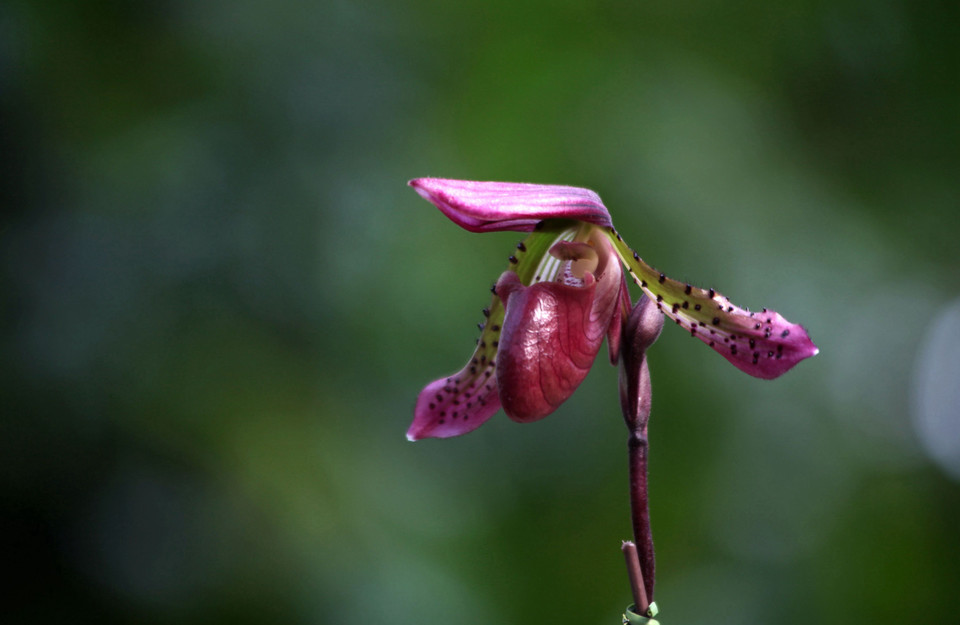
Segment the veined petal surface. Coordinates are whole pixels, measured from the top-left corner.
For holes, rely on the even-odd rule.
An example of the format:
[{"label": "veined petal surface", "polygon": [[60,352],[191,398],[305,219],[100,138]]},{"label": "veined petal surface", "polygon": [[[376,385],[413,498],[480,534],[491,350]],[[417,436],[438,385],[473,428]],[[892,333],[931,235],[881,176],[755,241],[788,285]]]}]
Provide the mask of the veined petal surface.
[{"label": "veined petal surface", "polygon": [[497,285],[497,292],[505,301],[506,313],[497,360],[497,379],[501,403],[507,415],[517,422],[535,421],[551,413],[573,393],[586,376],[612,323],[620,323],[621,317],[618,312],[622,303],[622,270],[613,249],[601,234],[590,239],[590,244],[560,242],[553,248],[556,256],[569,259],[565,254],[575,255],[578,250],[586,250],[599,260],[594,273],[585,273],[581,285],[572,280],[541,282],[526,287],[513,272],[504,272]]}]

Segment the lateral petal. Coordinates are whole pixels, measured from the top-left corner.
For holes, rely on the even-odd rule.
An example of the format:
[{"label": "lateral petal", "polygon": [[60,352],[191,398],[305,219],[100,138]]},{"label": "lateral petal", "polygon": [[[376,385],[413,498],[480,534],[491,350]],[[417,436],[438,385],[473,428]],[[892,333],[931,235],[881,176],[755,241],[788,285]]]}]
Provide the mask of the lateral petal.
[{"label": "lateral petal", "polygon": [[648,265],[622,241],[621,237],[612,228],[605,231],[631,275],[647,296],[655,302],[665,315],[719,353],[740,370],[758,378],[771,379],[778,377],[806,358],[816,355],[819,351],[802,326],[790,322],[778,313],[765,308],[758,312],[752,312],[735,305],[726,297],[712,289],[703,289],[668,278]]}]

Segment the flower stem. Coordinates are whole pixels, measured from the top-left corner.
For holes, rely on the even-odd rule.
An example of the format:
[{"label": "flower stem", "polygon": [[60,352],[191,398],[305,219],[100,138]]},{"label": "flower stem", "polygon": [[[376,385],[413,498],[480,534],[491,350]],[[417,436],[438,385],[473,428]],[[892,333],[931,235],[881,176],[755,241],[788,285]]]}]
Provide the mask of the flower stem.
[{"label": "flower stem", "polygon": [[655,556],[649,515],[647,469],[648,445],[646,427],[631,432],[628,441],[630,500],[633,532],[644,584],[647,598],[653,599],[655,575]]},{"label": "flower stem", "polygon": [[[647,600],[654,601],[655,563],[653,542],[649,516],[647,471],[648,445],[647,429],[651,408],[651,384],[646,352],[658,337],[663,325],[663,316],[658,305],[642,295],[626,319],[621,350],[620,389],[621,405],[628,432],[629,486],[632,524],[643,588]],[[639,594],[635,588],[635,596]]]}]

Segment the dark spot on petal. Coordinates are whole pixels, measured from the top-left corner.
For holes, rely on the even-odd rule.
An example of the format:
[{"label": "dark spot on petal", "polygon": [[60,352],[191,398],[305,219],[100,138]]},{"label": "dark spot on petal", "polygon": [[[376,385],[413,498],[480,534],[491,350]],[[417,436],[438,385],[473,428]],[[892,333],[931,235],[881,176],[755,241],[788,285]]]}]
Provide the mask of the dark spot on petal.
[{"label": "dark spot on petal", "polygon": [[477,326],[480,331],[483,331],[485,326],[485,324],[481,322],[482,323],[478,323]]},{"label": "dark spot on petal", "polygon": [[493,325],[491,329],[493,330],[491,331],[497,332],[500,330],[500,326],[498,325]]},{"label": "dark spot on petal", "polygon": [[694,309],[697,311],[701,310],[701,305],[699,304],[695,304]]},{"label": "dark spot on petal", "polygon": [[789,334],[790,333],[789,329],[782,331],[781,336],[782,338],[786,338]]},{"label": "dark spot on petal", "polygon": [[493,284],[491,287],[490,291],[494,294],[496,295],[496,284]]},{"label": "dark spot on petal", "polygon": [[444,411],[442,411],[439,413],[441,417],[445,417],[446,416],[446,412]]},{"label": "dark spot on petal", "polygon": [[772,351],[768,351],[767,356],[769,358],[770,358],[774,356],[774,352]]},{"label": "dark spot on petal", "polygon": [[719,325],[720,321],[721,320],[717,317],[714,317],[712,321],[713,325]]},{"label": "dark spot on petal", "polygon": [[756,341],[752,338],[750,338],[749,341],[749,345],[752,350],[755,346]]},{"label": "dark spot on petal", "polygon": [[[708,344],[710,347],[714,347],[715,346],[715,342],[711,340]],[[712,331],[711,332],[712,334]]]},{"label": "dark spot on petal", "polygon": [[484,308],[482,311],[482,313],[485,317],[489,317],[490,315],[490,311],[488,308]]},{"label": "dark spot on petal", "polygon": [[442,396],[439,392],[435,397],[437,402],[442,402],[443,400]]},{"label": "dark spot on petal", "polygon": [[682,324],[682,320],[680,318],[676,318],[675,320],[678,326]]},{"label": "dark spot on petal", "polygon": [[432,410],[433,410],[436,408],[436,404],[434,403],[430,403],[429,405],[429,409]]},{"label": "dark spot on petal", "polygon": [[635,251],[633,251],[633,258],[638,261],[640,260],[640,258],[637,252]]},{"label": "dark spot on petal", "polygon": [[711,287],[708,291],[708,298],[713,299],[716,293],[714,289],[712,288]]},{"label": "dark spot on petal", "polygon": [[685,287],[685,294],[689,295],[692,291],[692,287],[690,284],[686,284]]},{"label": "dark spot on petal", "polygon": [[697,326],[692,326],[690,329],[691,335],[696,335],[697,331]]},{"label": "dark spot on petal", "polygon": [[752,359],[753,364],[757,364],[759,359],[759,352],[754,352],[753,355],[753,361]]},{"label": "dark spot on petal", "polygon": [[498,348],[499,342],[495,340],[496,341],[492,341],[492,347],[497,348]]},{"label": "dark spot on petal", "polygon": [[512,264],[516,264],[518,263],[518,259],[513,255],[511,255],[508,259],[508,261]]},{"label": "dark spot on petal", "polygon": [[727,312],[733,312],[734,310],[734,306],[729,306],[727,310],[729,311]]},{"label": "dark spot on petal", "polygon": [[672,311],[675,315],[677,313],[680,307],[679,304],[675,303],[674,303],[672,307]]},{"label": "dark spot on petal", "polygon": [[522,241],[518,243],[516,247],[521,252],[525,252],[526,250],[526,248],[523,242]]},{"label": "dark spot on petal", "polygon": [[476,366],[471,366],[470,369],[470,373],[472,374],[476,374],[477,370]]},{"label": "dark spot on petal", "polygon": [[445,423],[445,420],[443,419],[441,419],[437,422],[441,425]]},{"label": "dark spot on petal", "polygon": [[666,277],[662,272],[661,274],[660,272],[658,281],[661,285],[662,284],[665,282]]},{"label": "dark spot on petal", "polygon": [[684,301],[682,304],[682,308],[684,309],[688,309],[689,307],[689,303],[688,301]]},{"label": "dark spot on petal", "polygon": [[642,288],[646,288],[647,287],[647,283],[645,280],[641,280],[641,286]]},{"label": "dark spot on petal", "polygon": [[754,327],[754,329],[759,330],[762,326],[762,324],[760,323],[756,323]]},{"label": "dark spot on petal", "polygon": [[658,302],[658,303],[663,301],[663,299],[662,295],[657,295],[656,301]]},{"label": "dark spot on petal", "polygon": [[735,355],[737,352],[737,346],[734,344],[733,343],[730,347],[731,353]]}]

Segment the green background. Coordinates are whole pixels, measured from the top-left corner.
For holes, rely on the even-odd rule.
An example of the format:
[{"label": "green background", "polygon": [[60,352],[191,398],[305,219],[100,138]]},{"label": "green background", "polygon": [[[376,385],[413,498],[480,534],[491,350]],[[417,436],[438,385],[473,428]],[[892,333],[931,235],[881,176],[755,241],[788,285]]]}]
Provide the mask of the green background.
[{"label": "green background", "polygon": [[411,444],[404,439],[419,388],[467,360],[493,283],[520,234],[466,234],[404,185],[421,176],[570,184],[598,190],[626,241],[668,276],[722,291],[743,307],[771,307],[806,327],[822,352],[774,383],[750,378],[670,324],[650,353],[653,381],[651,492],[662,624],[955,623],[960,582],[960,273],[957,260],[960,202],[960,4],[934,1],[738,2],[427,1],[153,2],[8,2],[0,6],[0,192],[4,211],[0,228],[0,483],[6,623],[614,624],[630,599],[619,545],[629,535],[625,441],[614,370],[601,358],[582,387],[555,415],[535,424],[515,425],[501,413],[468,437]]}]

